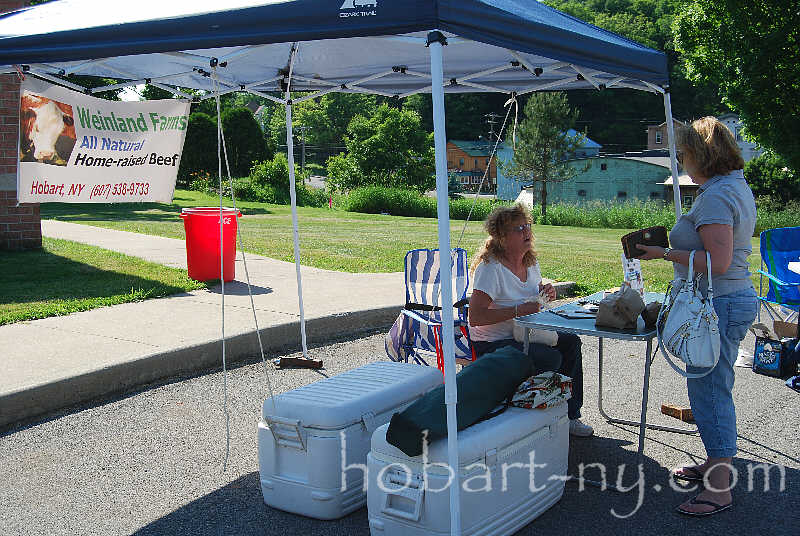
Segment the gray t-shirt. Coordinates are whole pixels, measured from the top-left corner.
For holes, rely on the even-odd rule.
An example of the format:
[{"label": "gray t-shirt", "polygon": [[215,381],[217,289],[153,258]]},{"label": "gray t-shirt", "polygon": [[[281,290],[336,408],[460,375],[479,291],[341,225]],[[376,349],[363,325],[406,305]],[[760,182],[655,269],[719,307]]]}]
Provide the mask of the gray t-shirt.
[{"label": "gray t-shirt", "polygon": [[[720,175],[713,177],[700,186],[695,202],[689,212],[681,216],[670,232],[670,243],[673,248],[681,250],[705,250],[698,231],[700,226],[710,224],[723,224],[733,226],[733,254],[731,263],[726,273],[713,275],[714,296],[720,296],[732,293],[752,286],[747,258],[752,253],[751,240],[754,231],[756,219],[756,207],[752,192],[744,179],[743,170],[737,170],[725,175]],[[674,262],[675,278],[687,278],[688,267]],[[705,295],[707,288],[707,281],[703,277],[700,288]]]}]

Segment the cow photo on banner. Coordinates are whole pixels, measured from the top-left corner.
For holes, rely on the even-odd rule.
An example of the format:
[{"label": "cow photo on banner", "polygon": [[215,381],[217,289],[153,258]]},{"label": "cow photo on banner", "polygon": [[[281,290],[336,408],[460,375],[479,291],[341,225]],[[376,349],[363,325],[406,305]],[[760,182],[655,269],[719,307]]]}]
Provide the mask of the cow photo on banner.
[{"label": "cow photo on banner", "polygon": [[166,100],[135,102],[119,102],[100,99],[28,77],[22,83],[20,94],[20,133],[19,138],[18,197],[20,202],[112,203],[117,202],[171,202],[187,128],[190,103],[183,100]]}]

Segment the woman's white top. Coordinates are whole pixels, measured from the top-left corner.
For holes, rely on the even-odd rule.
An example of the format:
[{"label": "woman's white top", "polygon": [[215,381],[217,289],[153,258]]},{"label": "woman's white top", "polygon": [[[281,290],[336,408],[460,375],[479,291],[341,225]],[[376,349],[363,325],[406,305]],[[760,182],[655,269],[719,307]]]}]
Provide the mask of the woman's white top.
[{"label": "woman's white top", "polygon": [[[489,309],[494,309],[512,307],[535,299],[539,293],[539,288],[542,278],[538,263],[527,268],[527,279],[524,283],[510,270],[500,262],[493,260],[488,260],[478,265],[474,273],[473,284],[473,290],[479,290],[487,294],[493,300],[489,305]],[[472,340],[487,341],[494,341],[513,338],[514,319],[510,319],[496,324],[477,326],[470,326],[470,336]]]}]

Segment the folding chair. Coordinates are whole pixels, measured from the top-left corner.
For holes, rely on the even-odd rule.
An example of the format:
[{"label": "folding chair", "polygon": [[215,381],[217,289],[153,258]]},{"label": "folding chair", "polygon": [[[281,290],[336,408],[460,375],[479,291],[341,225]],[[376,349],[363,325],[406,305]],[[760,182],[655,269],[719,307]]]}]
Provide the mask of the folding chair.
[{"label": "folding chair", "polygon": [[[444,362],[442,338],[441,300],[439,267],[440,260],[439,249],[418,249],[407,252],[404,261],[406,296],[406,305],[386,338],[386,348],[388,356],[395,360],[412,361],[419,364],[430,365],[435,357],[437,367],[444,373]],[[475,355],[470,342],[467,315],[467,292],[469,285],[469,275],[466,250],[456,247],[452,252],[451,259],[454,269],[452,284],[453,297],[457,300],[454,306],[454,320],[455,354],[457,364],[466,365],[475,360]]]},{"label": "folding chair", "polygon": [[[800,261],[800,227],[787,227],[764,230],[760,235],[761,269],[757,271],[760,275],[758,299],[764,304],[771,319],[777,318],[784,321],[791,321],[800,309],[800,274],[789,269],[789,263],[795,263]],[[768,287],[766,295],[762,295],[762,284],[765,277],[768,281]],[[780,308],[791,309],[790,313],[784,317]]]}]

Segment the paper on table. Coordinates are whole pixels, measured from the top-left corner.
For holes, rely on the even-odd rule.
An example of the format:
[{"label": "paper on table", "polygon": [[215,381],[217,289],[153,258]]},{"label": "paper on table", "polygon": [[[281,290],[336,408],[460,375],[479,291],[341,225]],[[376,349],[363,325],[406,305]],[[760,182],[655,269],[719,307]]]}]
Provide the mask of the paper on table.
[{"label": "paper on table", "polygon": [[621,256],[624,274],[624,283],[630,286],[634,290],[638,292],[644,298],[644,287],[641,268],[641,264],[639,259],[627,259],[623,253]]}]

